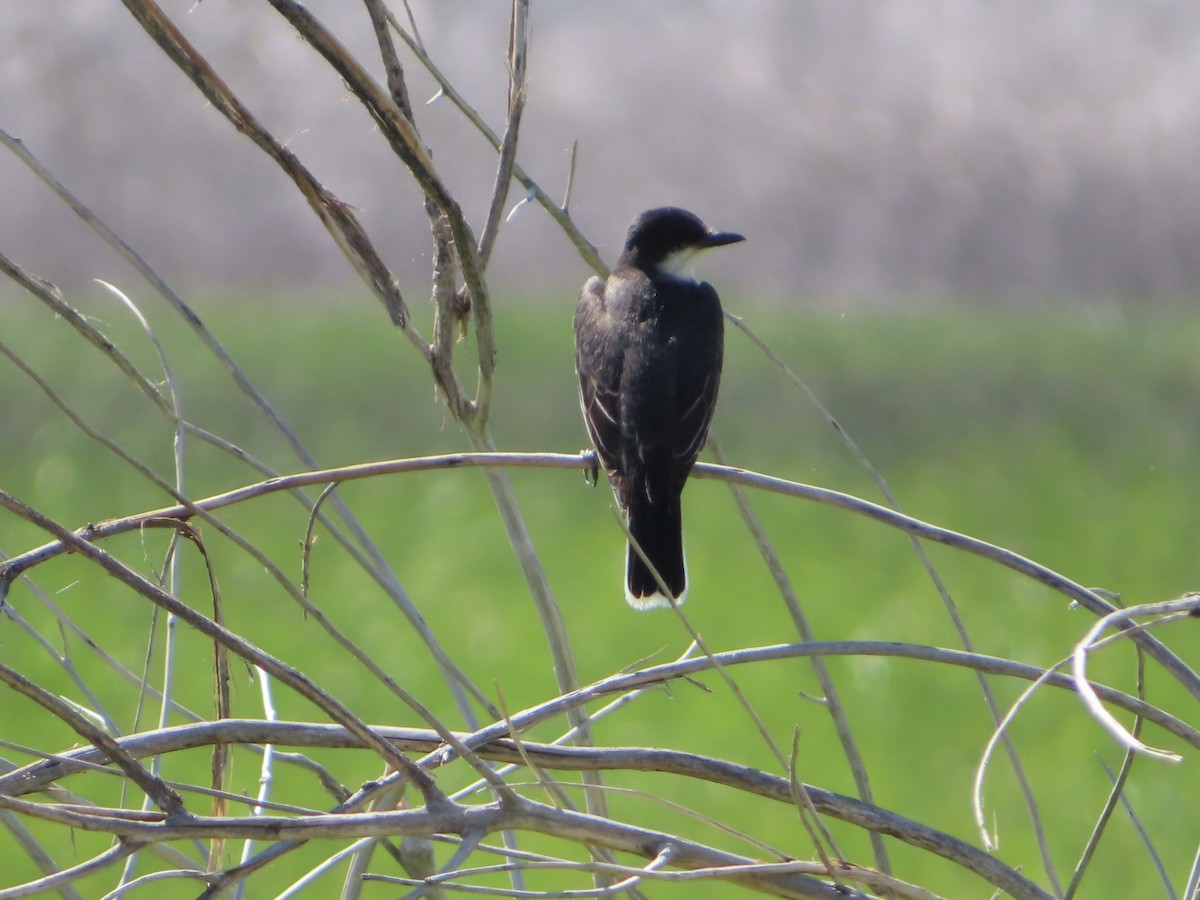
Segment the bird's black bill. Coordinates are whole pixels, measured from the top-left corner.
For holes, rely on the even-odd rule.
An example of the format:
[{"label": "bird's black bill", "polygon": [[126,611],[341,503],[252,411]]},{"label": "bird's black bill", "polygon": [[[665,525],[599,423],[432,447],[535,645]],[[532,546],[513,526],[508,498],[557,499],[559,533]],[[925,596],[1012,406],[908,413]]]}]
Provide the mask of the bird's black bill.
[{"label": "bird's black bill", "polygon": [[746,239],[742,235],[730,232],[718,232],[714,231],[708,233],[704,238],[703,246],[708,248],[722,246],[744,241]]}]

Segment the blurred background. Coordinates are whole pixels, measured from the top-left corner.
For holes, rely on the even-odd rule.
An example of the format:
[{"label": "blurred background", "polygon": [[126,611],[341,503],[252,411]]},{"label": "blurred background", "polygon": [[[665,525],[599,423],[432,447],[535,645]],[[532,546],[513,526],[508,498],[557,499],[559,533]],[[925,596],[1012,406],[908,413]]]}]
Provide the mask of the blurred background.
[{"label": "blurred background", "polygon": [[[860,445],[912,515],[1002,545],[1131,603],[1163,600],[1198,587],[1200,340],[1200,6],[1191,0],[928,0],[534,1],[529,95],[517,160],[552,197],[564,195],[574,143],[579,147],[570,212],[610,265],[636,212],[670,202],[750,240],[706,259],[701,272],[793,368]],[[402,339],[280,170],[212,108],[117,3],[108,0],[0,1],[0,127],[16,137],[173,285],[322,466],[465,449],[434,391],[425,361]],[[0,359],[0,487],[71,526],[164,505],[165,492],[82,433],[47,392],[169,482],[175,481],[174,424],[64,321],[6,278],[0,282],[0,338],[43,384]],[[246,104],[361,220],[399,279],[418,328],[429,335],[430,234],[420,197],[356,100],[266,2],[165,0],[162,6]],[[338,489],[451,657],[517,709],[556,693],[539,623],[481,474],[458,470],[375,480]],[[9,152],[0,148],[0,252],[63,293],[155,382],[166,376],[140,322],[92,279],[122,287],[149,321],[177,378],[184,415],[282,473],[307,468],[180,317]],[[867,657],[830,662],[882,804],[975,843],[968,786],[994,723],[968,674]],[[588,267],[544,211],[528,204],[501,231],[489,273],[500,356],[491,426],[499,448],[574,451],[585,444],[572,371],[571,311]],[[903,534],[832,509],[758,493],[752,498],[818,637],[962,646],[931,581]],[[577,472],[513,471],[516,494],[587,680],[680,652],[690,639],[673,616],[634,615],[620,594],[623,543],[605,490],[586,490]],[[11,593],[0,628],[6,663],[83,704],[60,660],[78,666],[123,729],[137,729],[141,698],[91,653],[100,646],[134,672],[159,661],[162,640],[147,606],[72,556],[39,567]],[[715,429],[734,464],[879,500],[879,490],[808,396],[731,327]],[[685,493],[692,621],[718,650],[795,640],[796,630],[724,484],[696,480]],[[1070,873],[1124,755],[1068,693],[1038,695],[1014,726],[1062,875]],[[332,643],[255,561],[205,527],[234,629],[304,670],[370,721],[409,721],[411,715]],[[1048,666],[1067,656],[1093,621],[1050,590],[977,558],[931,546],[930,553],[980,651]],[[449,723],[462,724],[430,657],[377,583],[325,531],[314,552],[310,600]],[[411,1],[426,50],[495,131],[505,123],[508,2]],[[743,712],[713,678],[710,691],[658,691],[605,722],[598,738],[612,745],[678,745],[769,768],[776,764],[747,730]],[[806,780],[846,792],[855,790],[809,667],[792,663],[738,673],[781,746],[801,727]],[[1137,762],[1127,793],[1177,889],[1195,858],[1200,812],[1178,801],[1200,790],[1194,750],[1151,728],[1150,742],[1190,754],[1184,766]],[[495,153],[402,50],[418,124],[442,174],[478,229],[490,200]],[[1079,897],[1168,896],[1136,826],[1118,813]],[[308,512],[281,495],[228,509],[225,520],[296,579]],[[986,805],[1003,836],[1000,858],[1044,884],[1039,852],[1012,774],[1000,765],[988,778]],[[262,471],[189,437],[183,466],[188,496],[204,497],[261,479]],[[808,854],[790,806],[770,810],[712,791],[705,812]],[[991,895],[979,881],[893,843],[903,873],[950,898]],[[314,0],[307,5],[381,76],[362,3]],[[177,699],[210,715],[209,646],[186,630]],[[0,722],[22,722],[20,741],[50,753],[75,741],[2,692]],[[150,572],[165,556],[165,535],[134,535],[105,545]],[[1194,722],[1196,700],[1152,667],[1149,699]],[[46,535],[15,515],[0,516],[0,556],[35,548]],[[1094,664],[1109,683],[1134,691],[1137,666],[1121,641]],[[1191,620],[1156,632],[1188,661],[1200,658],[1200,639]],[[184,593],[202,605],[209,587],[201,565],[187,557]],[[238,670],[235,711],[260,716],[256,690]],[[0,858],[21,860],[14,882],[35,868],[3,831]],[[476,342],[456,344],[458,374],[472,382]],[[378,775],[373,758],[338,773],[350,785]],[[725,898],[726,889],[687,886],[653,895]],[[282,715],[311,718],[313,710],[281,690]],[[329,799],[306,784],[288,795],[323,809]],[[843,846],[864,862],[865,839],[847,827]],[[253,794],[258,763],[242,762],[237,775]],[[1023,685],[994,681],[1003,708]],[[271,870],[255,896],[279,891]],[[88,637],[62,632],[69,613]],[[204,759],[180,779],[207,778]]]},{"label": "blurred background", "polygon": [[[573,141],[580,142],[571,212],[611,263],[631,216],[648,206],[677,203],[752,239],[721,281],[755,300],[831,304],[960,301],[1043,304],[1069,299],[1130,304],[1191,296],[1200,282],[1200,10],[1188,0],[1072,0],[984,3],[955,0],[848,0],[836,3],[691,0],[538,3],[534,9],[531,84],[518,161],[552,197],[563,196]],[[0,38],[0,121],[175,283],[194,287],[347,285],[349,268],[281,174],[206,103],[128,16],[105,0],[62,0],[53,4],[6,2]],[[426,294],[428,228],[413,188],[357,103],[322,73],[321,62],[266,3],[175,0],[163,4],[251,108],[337,195],[357,208],[407,288]],[[496,131],[504,122],[506,3],[412,0],[418,31],[432,57]],[[53,269],[60,279],[114,278],[117,265],[9,154],[0,154],[1,246],[35,272]],[[503,230],[493,271],[496,291],[538,300],[574,294],[586,269],[545,214],[529,208]],[[418,120],[445,178],[479,222],[491,187],[492,151],[447,101],[424,105],[437,91],[419,65],[407,66]],[[369,60],[375,58],[369,24],[358,3],[316,0],[308,6]]]}]

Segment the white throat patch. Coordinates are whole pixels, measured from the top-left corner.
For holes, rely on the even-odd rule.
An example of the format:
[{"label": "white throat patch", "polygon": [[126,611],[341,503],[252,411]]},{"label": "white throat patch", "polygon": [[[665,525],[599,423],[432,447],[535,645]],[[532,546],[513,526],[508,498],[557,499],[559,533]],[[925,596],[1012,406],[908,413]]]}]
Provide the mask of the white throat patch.
[{"label": "white throat patch", "polygon": [[676,279],[690,281],[696,281],[695,270],[696,261],[701,254],[709,248],[687,247],[671,253],[664,258],[659,267],[662,272]]}]

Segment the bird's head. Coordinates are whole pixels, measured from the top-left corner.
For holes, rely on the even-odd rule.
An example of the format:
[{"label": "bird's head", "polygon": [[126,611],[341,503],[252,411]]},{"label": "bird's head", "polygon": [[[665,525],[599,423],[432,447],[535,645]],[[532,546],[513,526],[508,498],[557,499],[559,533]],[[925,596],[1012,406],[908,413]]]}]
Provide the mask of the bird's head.
[{"label": "bird's head", "polygon": [[645,211],[635,219],[628,232],[623,252],[618,263],[618,267],[634,267],[647,272],[657,271],[680,278],[689,278],[697,255],[711,248],[743,241],[744,237],[736,233],[715,231],[709,228],[693,213],[674,207],[663,207]]}]

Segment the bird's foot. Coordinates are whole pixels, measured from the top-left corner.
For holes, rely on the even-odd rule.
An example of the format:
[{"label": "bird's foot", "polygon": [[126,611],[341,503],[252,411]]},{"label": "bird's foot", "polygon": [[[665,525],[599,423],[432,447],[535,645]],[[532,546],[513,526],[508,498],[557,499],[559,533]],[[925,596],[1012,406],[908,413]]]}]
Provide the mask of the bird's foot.
[{"label": "bird's foot", "polygon": [[599,460],[598,455],[594,449],[589,448],[582,450],[580,454],[584,464],[584,475],[585,483],[590,487],[595,487],[598,481],[599,467]]}]

